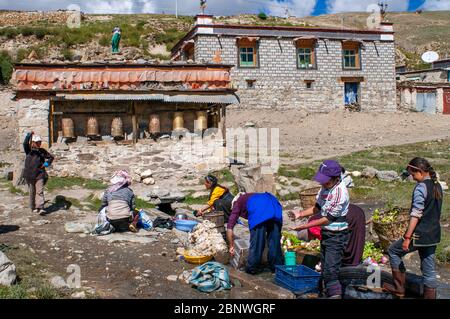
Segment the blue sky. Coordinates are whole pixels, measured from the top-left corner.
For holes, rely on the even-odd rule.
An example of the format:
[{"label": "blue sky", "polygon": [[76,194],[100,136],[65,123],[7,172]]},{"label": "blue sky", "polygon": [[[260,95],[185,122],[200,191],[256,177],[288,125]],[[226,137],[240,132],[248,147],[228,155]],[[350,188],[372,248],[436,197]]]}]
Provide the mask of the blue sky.
[{"label": "blue sky", "polygon": [[[355,11],[367,11],[370,4],[376,4],[379,0],[208,0],[206,12],[215,15],[233,15],[241,13],[258,13],[263,11],[271,15],[282,16],[288,15],[300,16],[317,15],[331,13]],[[47,10],[66,9],[70,5],[79,6],[83,12],[93,13],[175,13],[175,3],[178,2],[178,14],[191,15],[199,13],[199,0],[32,0],[0,0],[0,9],[29,10]],[[450,10],[450,0],[384,0],[388,5],[388,11],[414,11],[418,9],[429,10]]]}]

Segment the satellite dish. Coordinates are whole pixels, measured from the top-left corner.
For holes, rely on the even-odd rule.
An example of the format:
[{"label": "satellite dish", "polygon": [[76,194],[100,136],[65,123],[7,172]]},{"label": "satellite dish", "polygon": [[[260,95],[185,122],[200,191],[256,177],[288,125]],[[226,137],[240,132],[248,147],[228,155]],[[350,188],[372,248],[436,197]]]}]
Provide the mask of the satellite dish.
[{"label": "satellite dish", "polygon": [[424,53],[423,54],[421,57],[424,62],[428,63],[432,63],[438,60],[439,58],[439,56],[437,52],[433,51],[428,51]]}]

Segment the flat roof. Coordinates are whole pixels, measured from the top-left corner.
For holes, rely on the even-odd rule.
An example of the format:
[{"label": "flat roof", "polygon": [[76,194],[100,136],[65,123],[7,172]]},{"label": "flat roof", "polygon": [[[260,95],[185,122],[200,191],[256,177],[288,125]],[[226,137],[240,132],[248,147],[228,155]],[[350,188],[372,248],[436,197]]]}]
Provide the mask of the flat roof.
[{"label": "flat roof", "polygon": [[[350,29],[329,28],[319,27],[313,27],[291,26],[271,26],[249,25],[223,24],[211,24],[203,25],[199,24],[194,26],[179,42],[177,42],[171,50],[172,54],[174,53],[183,42],[192,37],[196,30],[199,28],[234,29],[270,31],[287,31],[298,32],[300,31],[309,32],[342,33],[374,35],[388,34],[392,35],[396,33],[394,32],[378,30]],[[266,35],[262,34],[261,36],[266,36],[270,37],[270,35]],[[297,35],[291,35],[295,37]]]},{"label": "flat roof", "polygon": [[42,68],[42,67],[49,68],[148,68],[176,68],[180,67],[185,68],[198,68],[196,67],[205,68],[231,68],[235,65],[212,63],[188,63],[185,61],[172,61],[169,63],[147,63],[143,64],[135,63],[107,63],[109,62],[101,63],[38,63],[40,62],[32,63],[15,63],[14,66],[18,67],[35,68],[33,67]]}]

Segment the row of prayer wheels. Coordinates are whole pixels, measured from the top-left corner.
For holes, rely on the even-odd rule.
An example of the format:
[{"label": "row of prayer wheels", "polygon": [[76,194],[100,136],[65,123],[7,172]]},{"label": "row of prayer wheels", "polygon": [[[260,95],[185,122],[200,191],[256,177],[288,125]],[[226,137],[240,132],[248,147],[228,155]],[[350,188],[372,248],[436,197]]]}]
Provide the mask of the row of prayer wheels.
[{"label": "row of prayer wheels", "polygon": [[[194,122],[194,131],[202,131],[208,128],[208,115],[206,111],[196,111],[196,118]],[[63,137],[68,138],[75,138],[74,123],[71,118],[62,118],[62,125]],[[161,118],[159,114],[151,114],[149,117],[149,133],[153,134],[157,134],[161,133]],[[96,117],[88,117],[86,128],[86,136],[99,136],[99,125]],[[111,136],[116,137],[121,137],[124,135],[123,122],[120,117],[117,117],[112,120],[111,127]],[[184,112],[174,112],[173,116],[172,129],[175,131],[184,130],[185,128]],[[218,127],[218,116],[213,116],[213,127]]]},{"label": "row of prayer wheels", "polygon": [[[62,129],[63,137],[68,138],[75,138],[74,123],[71,118],[62,118]],[[112,120],[111,127],[111,135],[114,137],[121,137],[124,135],[123,126],[123,120],[119,117],[117,117]],[[98,122],[96,117],[89,117],[87,123],[87,129],[86,136],[99,136],[99,127]]]}]

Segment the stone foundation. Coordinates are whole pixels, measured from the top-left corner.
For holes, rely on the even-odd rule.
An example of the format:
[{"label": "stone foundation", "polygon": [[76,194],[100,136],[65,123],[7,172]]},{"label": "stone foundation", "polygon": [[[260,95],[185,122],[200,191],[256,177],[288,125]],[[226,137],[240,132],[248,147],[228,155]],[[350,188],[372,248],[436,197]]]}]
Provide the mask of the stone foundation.
[{"label": "stone foundation", "polygon": [[148,140],[143,140],[135,145],[119,145],[114,142],[82,143],[63,144],[59,143],[53,145],[49,150],[56,158],[49,172],[50,176],[71,177],[80,177],[108,181],[116,170],[127,169],[132,175],[134,182],[142,182],[151,176],[158,185],[158,181],[173,178],[196,178],[205,174],[210,171],[219,170],[228,166],[225,156],[226,153],[221,140],[206,139],[193,141],[186,140],[176,141],[168,139],[155,142]]}]

